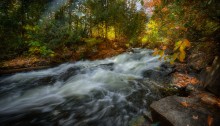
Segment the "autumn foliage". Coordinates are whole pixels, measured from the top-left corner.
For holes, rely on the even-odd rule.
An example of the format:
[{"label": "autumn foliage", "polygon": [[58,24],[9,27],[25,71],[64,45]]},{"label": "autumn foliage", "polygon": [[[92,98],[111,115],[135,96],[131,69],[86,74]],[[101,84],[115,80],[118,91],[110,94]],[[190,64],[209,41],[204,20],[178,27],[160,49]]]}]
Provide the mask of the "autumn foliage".
[{"label": "autumn foliage", "polygon": [[[152,11],[153,13],[147,25],[147,30],[143,36],[142,43],[148,47],[155,48],[155,55],[159,55],[165,59],[169,59],[172,64],[174,61],[178,61],[183,62],[187,55],[187,51],[191,46],[191,42],[195,41],[199,41],[203,38],[211,35],[219,29],[219,23],[215,16],[218,14],[213,11],[217,7],[214,5],[216,1],[197,1],[175,0],[169,0],[171,1],[163,0],[144,0],[144,6]],[[169,52],[170,56],[164,56],[166,50],[171,53]],[[208,11],[213,12],[213,14],[208,13]],[[165,51],[163,47],[167,47]]]}]

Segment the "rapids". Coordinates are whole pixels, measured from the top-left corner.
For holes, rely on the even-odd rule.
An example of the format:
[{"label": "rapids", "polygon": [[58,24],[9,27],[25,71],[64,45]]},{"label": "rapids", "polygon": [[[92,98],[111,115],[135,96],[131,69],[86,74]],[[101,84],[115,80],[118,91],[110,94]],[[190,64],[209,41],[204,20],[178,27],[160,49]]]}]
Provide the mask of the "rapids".
[{"label": "rapids", "polygon": [[0,77],[0,125],[40,125],[51,126],[49,125],[76,126],[125,126],[130,125],[132,119],[149,112],[148,108],[151,101],[159,98],[160,96],[155,88],[143,75],[143,72],[147,70],[158,69],[163,62],[163,61],[158,60],[158,56],[152,56],[152,50],[140,49],[133,49],[133,51],[124,53],[114,57],[101,60],[91,61],[80,61],[73,63],[65,63],[53,68],[48,69],[14,74]]}]

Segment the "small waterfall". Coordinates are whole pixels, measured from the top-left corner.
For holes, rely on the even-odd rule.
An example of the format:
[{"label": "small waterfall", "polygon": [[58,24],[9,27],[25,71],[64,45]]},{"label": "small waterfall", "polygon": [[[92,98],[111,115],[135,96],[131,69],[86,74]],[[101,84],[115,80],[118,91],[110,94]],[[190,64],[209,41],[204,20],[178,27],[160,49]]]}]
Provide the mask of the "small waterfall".
[{"label": "small waterfall", "polygon": [[81,61],[74,63],[66,63],[56,67],[44,70],[21,73],[17,73],[6,77],[1,77],[0,84],[0,124],[5,124],[9,125],[15,123],[19,125],[67,125],[82,126],[87,125],[102,126],[128,126],[130,120],[148,111],[148,106],[151,101],[158,98],[157,92],[154,91],[151,84],[144,81],[143,72],[150,69],[158,69],[163,62],[158,60],[159,57],[152,56],[152,50],[142,49],[133,49],[133,52],[127,52],[120,55],[102,60],[90,61]]}]

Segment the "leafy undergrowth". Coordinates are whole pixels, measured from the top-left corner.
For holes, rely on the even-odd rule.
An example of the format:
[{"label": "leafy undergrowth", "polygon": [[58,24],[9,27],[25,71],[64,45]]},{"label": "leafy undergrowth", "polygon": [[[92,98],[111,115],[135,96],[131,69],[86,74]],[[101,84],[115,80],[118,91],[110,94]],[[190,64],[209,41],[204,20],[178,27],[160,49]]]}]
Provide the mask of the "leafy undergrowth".
[{"label": "leafy undergrowth", "polygon": [[21,56],[22,57],[17,57],[11,60],[4,61],[0,64],[2,64],[0,68],[3,69],[8,69],[6,68],[14,69],[24,67],[34,67],[45,64],[45,65],[49,63],[49,61],[44,58],[36,57],[38,56],[33,56],[29,57]]},{"label": "leafy undergrowth", "polygon": [[126,50],[126,48],[120,41],[120,43],[116,41],[107,41],[109,42],[104,42],[94,45],[91,47],[84,45],[77,47],[77,49],[71,49],[66,47],[61,50],[59,50],[55,51],[55,56],[51,57],[44,58],[42,57],[33,55],[29,56],[23,56],[15,57],[14,59],[3,61],[0,64],[0,75],[2,70],[10,70],[15,69],[30,68],[34,67],[49,66],[62,63],[65,62],[72,62],[82,60],[92,60],[101,59],[109,57],[115,56],[122,53]]}]

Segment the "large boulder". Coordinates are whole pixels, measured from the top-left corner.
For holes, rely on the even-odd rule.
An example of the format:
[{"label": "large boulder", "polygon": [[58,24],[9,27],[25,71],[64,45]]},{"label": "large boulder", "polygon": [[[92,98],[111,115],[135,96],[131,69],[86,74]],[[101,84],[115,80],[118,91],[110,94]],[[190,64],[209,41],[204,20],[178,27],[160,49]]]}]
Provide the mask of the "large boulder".
[{"label": "large boulder", "polygon": [[172,96],[168,96],[168,97],[162,99],[158,101],[153,102],[150,106],[150,107],[152,111],[152,116],[154,121],[159,121],[162,126],[217,126],[220,122],[220,110],[218,109],[212,108],[209,106],[204,105],[200,100],[201,99],[194,97],[192,98],[186,97]]},{"label": "large boulder", "polygon": [[218,96],[220,96],[220,57],[217,56],[214,61],[212,67],[210,69],[207,73],[205,77],[205,78],[204,82],[207,87],[208,90],[214,94]]}]

